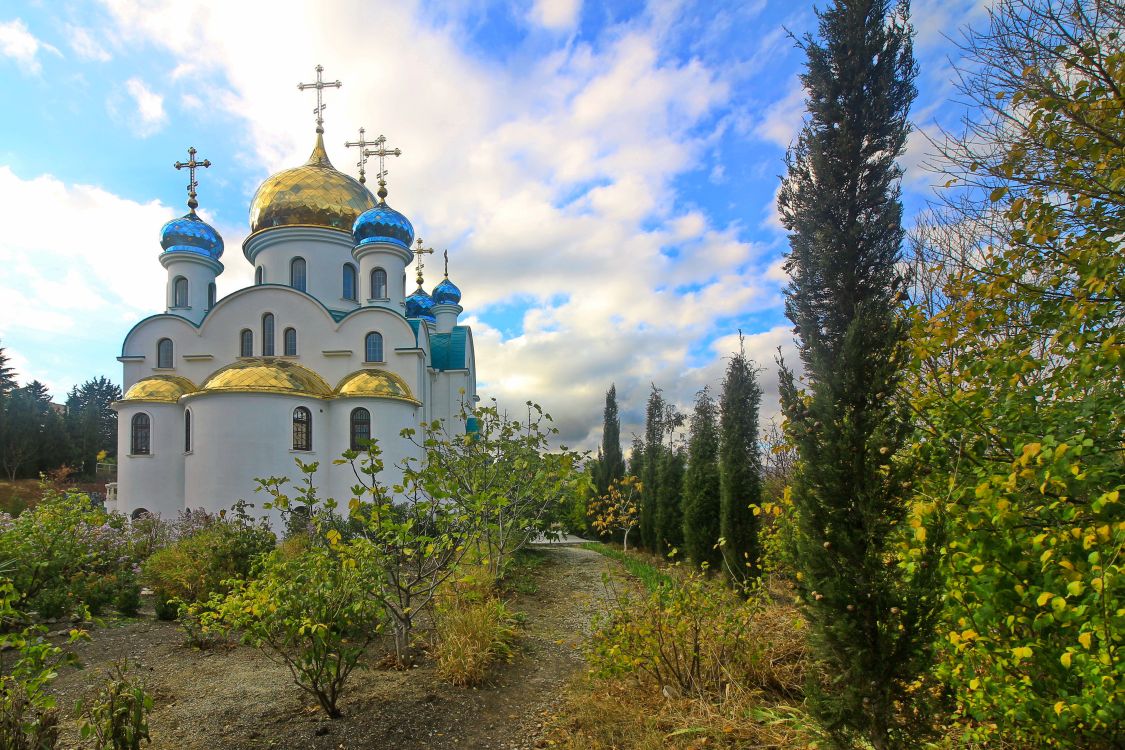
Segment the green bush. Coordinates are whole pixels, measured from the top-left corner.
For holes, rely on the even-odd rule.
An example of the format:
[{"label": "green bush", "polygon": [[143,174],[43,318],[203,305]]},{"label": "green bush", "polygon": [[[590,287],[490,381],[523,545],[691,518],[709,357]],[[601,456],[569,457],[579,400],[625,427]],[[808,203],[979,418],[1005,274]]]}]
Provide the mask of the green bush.
[{"label": "green bush", "polygon": [[199,616],[202,634],[225,635],[229,630],[240,633],[244,643],[269,649],[288,666],[297,685],[315,698],[328,716],[334,718],[341,716],[337,703],[345,682],[370,643],[382,630],[385,618],[383,605],[368,594],[373,584],[371,571],[365,570],[351,558],[341,558],[333,549],[312,545],[303,552],[286,554],[278,550],[263,558],[254,579],[241,582],[225,598],[215,595],[209,602],[193,605],[188,609]]},{"label": "green bush", "polygon": [[120,614],[132,617],[138,613],[141,601],[141,587],[133,571],[129,570],[120,572],[115,580],[113,599],[114,607]]},{"label": "green bush", "polygon": [[94,750],[140,750],[142,740],[151,743],[147,718],[153,707],[153,701],[138,678],[129,675],[127,662],[122,661],[114,664],[102,686],[91,700],[85,703],[79,702],[77,709],[81,716],[79,721],[80,737],[91,742]]},{"label": "green bush", "polygon": [[154,593],[154,606],[155,614],[158,620],[168,621],[177,619],[180,602],[163,591],[158,589]]},{"label": "green bush", "polygon": [[142,581],[157,593],[158,607],[162,608],[167,601],[174,598],[189,603],[205,600],[213,593],[225,593],[228,589],[224,581],[248,577],[256,557],[274,548],[276,538],[269,529],[261,525],[254,525],[243,519],[227,520],[217,520],[196,533],[181,539],[153,554],[142,566]]}]

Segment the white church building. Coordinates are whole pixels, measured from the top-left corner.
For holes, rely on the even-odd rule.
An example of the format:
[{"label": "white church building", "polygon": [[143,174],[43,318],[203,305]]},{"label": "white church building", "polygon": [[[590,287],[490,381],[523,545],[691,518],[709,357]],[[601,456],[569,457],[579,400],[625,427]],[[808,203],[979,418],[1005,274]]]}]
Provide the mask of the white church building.
[{"label": "white church building", "polygon": [[[458,323],[461,293],[447,276],[427,293],[418,260],[416,291],[406,295],[406,267],[424,251],[408,219],[388,205],[382,167],[376,196],[360,181],[334,168],[324,148],[322,110],[318,101],[316,141],[307,163],[269,176],[256,191],[249,208],[251,233],[242,244],[243,256],[254,268],[255,284],[218,299],[215,280],[223,271],[223,239],[197,215],[195,169],[211,164],[197,161],[191,148],[188,162],[176,165],[190,169],[188,214],[167,223],[161,231],[159,261],[167,271],[166,310],[139,321],[125,337],[119,361],[123,363],[123,398],[114,405],[119,420],[117,492],[109,507],[134,517],[146,512],[170,518],[185,508],[226,509],[240,498],[260,506],[265,497],[255,493],[256,478],[298,475],[294,459],[320,462],[316,478],[320,498],[335,497],[345,510],[355,478],[349,465],[332,465],[342,452],[374,437],[382,447],[388,484],[397,478],[393,466],[418,452],[399,432],[440,418],[459,430],[463,403],[470,407],[476,399],[475,359],[471,329]],[[388,155],[383,138],[365,144],[361,130],[360,150],[367,155]]]}]

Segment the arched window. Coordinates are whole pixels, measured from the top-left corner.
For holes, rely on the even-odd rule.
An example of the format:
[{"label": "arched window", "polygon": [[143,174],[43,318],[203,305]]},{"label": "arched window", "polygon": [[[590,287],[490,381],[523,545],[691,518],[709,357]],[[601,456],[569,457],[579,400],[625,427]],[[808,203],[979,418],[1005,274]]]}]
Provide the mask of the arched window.
[{"label": "arched window", "polygon": [[253,337],[251,329],[243,329],[240,333],[239,339],[240,345],[240,356],[245,357],[253,356]]},{"label": "arched window", "polygon": [[147,509],[143,508],[138,508],[133,511],[130,516],[131,520],[136,521],[151,517],[152,514]]},{"label": "arched window", "polygon": [[262,356],[273,356],[275,352],[274,338],[274,316],[270,313],[265,313],[262,318]]},{"label": "arched window", "polygon": [[365,442],[371,440],[371,421],[370,412],[365,408],[353,408],[350,417],[350,446],[351,450],[364,450],[368,447]]},{"label": "arched window", "polygon": [[297,333],[295,329],[291,327],[284,330],[284,356],[297,356]]},{"label": "arched window", "polygon": [[385,270],[381,268],[376,268],[371,273],[371,299],[387,299],[387,275]]},{"label": "arched window", "polygon": [[208,286],[208,301],[207,305],[209,310],[215,306],[217,292],[215,283],[211,282]]},{"label": "arched window", "polygon": [[178,308],[184,308],[188,307],[188,281],[185,277],[177,276],[173,283],[173,307]]},{"label": "arched window", "polygon": [[191,414],[191,410],[185,410],[184,419],[184,452],[191,452],[192,448],[192,435]]},{"label": "arched window", "polygon": [[264,266],[258,266],[255,271],[255,284],[260,285],[264,283]]},{"label": "arched window", "polygon": [[157,368],[163,368],[165,369],[173,367],[173,343],[171,339],[167,338],[163,338],[158,341],[157,348]]},{"label": "arched window", "polygon": [[296,257],[291,262],[291,278],[290,285],[294,288],[300,291],[306,291],[306,264],[304,258]]},{"label": "arched window", "polygon": [[369,332],[365,338],[365,362],[383,362],[383,339],[380,333],[376,332]]},{"label": "arched window", "polygon": [[312,427],[311,420],[312,418],[310,410],[302,406],[295,409],[293,413],[293,450],[312,451]]},{"label": "arched window", "polygon": [[150,455],[150,434],[151,428],[149,416],[141,412],[133,417],[131,423],[131,455]]},{"label": "arched window", "polygon": [[344,299],[355,301],[357,297],[356,282],[356,269],[354,265],[348,263],[343,265],[342,278],[342,295]]}]

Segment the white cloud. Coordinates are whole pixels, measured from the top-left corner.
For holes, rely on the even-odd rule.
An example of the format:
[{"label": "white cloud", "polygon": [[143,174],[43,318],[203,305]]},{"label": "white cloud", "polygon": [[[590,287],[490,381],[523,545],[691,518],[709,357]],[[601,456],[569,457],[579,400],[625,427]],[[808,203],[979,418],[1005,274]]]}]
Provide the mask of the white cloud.
[{"label": "white cloud", "polygon": [[164,97],[154,92],[138,77],[134,77],[125,82],[125,86],[128,93],[132,98],[136,107],[135,118],[130,120],[133,129],[140,137],[146,137],[159,131],[168,120],[163,105]]},{"label": "white cloud", "polygon": [[73,25],[67,25],[67,35],[71,49],[82,59],[100,62],[106,62],[111,59],[111,55],[95,38],[89,29]]},{"label": "white cloud", "polygon": [[21,19],[17,18],[8,22],[0,22],[0,55],[13,59],[25,72],[38,75],[41,71],[41,64],[38,58],[38,52],[42,50],[61,57],[61,53],[53,46],[44,42],[33,35]]},{"label": "white cloud", "polygon": [[755,128],[755,133],[761,138],[787,149],[796,137],[802,125],[805,109],[805,91],[798,79],[794,79],[785,95],[767,107]]},{"label": "white cloud", "polygon": [[567,30],[574,27],[580,14],[582,4],[581,0],[535,0],[529,14],[529,18],[536,24],[552,30]]}]

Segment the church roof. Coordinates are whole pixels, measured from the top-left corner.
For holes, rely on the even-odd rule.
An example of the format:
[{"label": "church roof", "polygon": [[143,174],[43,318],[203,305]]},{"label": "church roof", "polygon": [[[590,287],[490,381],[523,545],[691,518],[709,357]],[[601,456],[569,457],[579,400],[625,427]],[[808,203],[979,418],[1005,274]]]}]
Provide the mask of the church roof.
[{"label": "church roof", "polygon": [[450,333],[439,333],[431,335],[431,362],[433,367],[438,370],[467,369],[467,328],[463,326],[455,326]]},{"label": "church roof", "polygon": [[269,177],[260,185],[250,204],[250,223],[252,232],[279,226],[310,226],[332,228],[350,233],[358,217],[376,204],[375,198],[367,188],[357,180],[335,169],[325,151],[322,135],[318,133],[316,143],[308,160],[304,165],[279,172]]},{"label": "church roof", "polygon": [[242,359],[215,372],[201,385],[200,392],[254,392],[302,395],[320,398],[332,398],[332,390],[317,373],[303,366],[290,361],[264,357]]},{"label": "church roof", "polygon": [[413,395],[407,383],[400,376],[385,370],[371,368],[358,371],[350,374],[341,380],[335,391],[336,397],[353,398],[380,398],[404,401],[417,405],[421,404]]},{"label": "church roof", "polygon": [[133,384],[122,398],[123,401],[165,403],[177,403],[181,396],[197,391],[196,386],[186,378],[170,375],[157,375],[142,379]]}]

